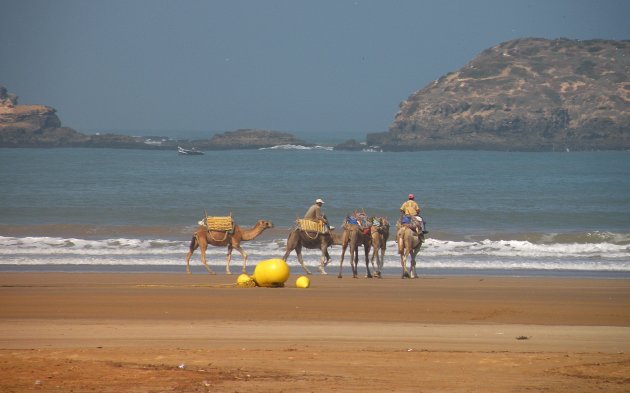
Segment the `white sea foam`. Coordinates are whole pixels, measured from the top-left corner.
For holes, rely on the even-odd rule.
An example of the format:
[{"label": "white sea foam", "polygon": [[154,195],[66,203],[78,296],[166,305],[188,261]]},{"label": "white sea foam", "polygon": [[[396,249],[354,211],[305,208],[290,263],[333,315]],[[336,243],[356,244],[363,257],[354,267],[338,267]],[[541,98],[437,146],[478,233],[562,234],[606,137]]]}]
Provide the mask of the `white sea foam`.
[{"label": "white sea foam", "polygon": [[[537,244],[526,241],[505,240],[459,241],[428,239],[418,255],[418,266],[424,268],[455,269],[485,269],[512,270],[516,269],[606,271],[630,271],[630,246],[603,242],[597,243],[545,243]],[[49,237],[0,237],[0,264],[11,265],[70,265],[74,264],[97,265],[126,265],[131,266],[154,265],[183,265],[188,248],[188,241],[178,241],[159,239],[143,239],[119,238],[95,240]],[[244,245],[250,257],[251,264],[264,259],[281,257],[285,250],[285,239],[275,239],[267,241],[251,241]],[[207,257],[211,265],[225,265],[226,247],[208,247]],[[389,241],[384,266],[388,268],[400,268],[400,258],[397,254],[395,241]],[[311,267],[319,265],[320,254],[319,250],[302,249],[306,265]],[[334,270],[338,269],[342,249],[336,246],[329,249],[332,260],[329,269]],[[299,266],[294,251],[288,259],[289,266]],[[240,264],[242,260],[238,252],[232,254],[232,264]],[[191,261],[192,265],[199,264],[199,251],[196,250]],[[349,268],[349,251],[345,252],[344,270]],[[360,249],[359,267],[364,269],[364,256]]]},{"label": "white sea foam", "polygon": [[266,148],[261,148],[258,150],[323,150],[332,151],[334,147],[326,146],[322,146],[318,145],[314,146],[310,146],[296,145],[287,144],[285,145],[278,145]]}]

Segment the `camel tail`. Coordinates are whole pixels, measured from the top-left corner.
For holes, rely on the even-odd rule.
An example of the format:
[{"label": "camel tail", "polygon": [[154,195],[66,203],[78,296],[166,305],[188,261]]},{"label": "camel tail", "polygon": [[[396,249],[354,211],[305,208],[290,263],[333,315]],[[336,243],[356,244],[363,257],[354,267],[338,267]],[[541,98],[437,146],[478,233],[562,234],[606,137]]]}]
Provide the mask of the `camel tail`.
[{"label": "camel tail", "polygon": [[399,236],[397,240],[398,253],[401,255],[403,254],[404,250],[404,238],[401,236]]},{"label": "camel tail", "polygon": [[197,237],[197,236],[196,232],[192,237],[189,247],[189,250],[191,254],[196,250],[199,245]]}]

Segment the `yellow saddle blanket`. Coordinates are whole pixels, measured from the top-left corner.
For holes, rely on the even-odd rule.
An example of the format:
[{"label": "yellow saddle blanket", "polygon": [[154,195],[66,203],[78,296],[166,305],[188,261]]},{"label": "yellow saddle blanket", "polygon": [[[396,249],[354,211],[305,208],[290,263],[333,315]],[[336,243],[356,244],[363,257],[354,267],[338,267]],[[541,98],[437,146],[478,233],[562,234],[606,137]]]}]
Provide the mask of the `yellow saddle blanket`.
[{"label": "yellow saddle blanket", "polygon": [[234,223],[232,217],[232,216],[209,216],[202,220],[202,224],[207,227],[208,230],[221,231],[232,231],[234,227]]},{"label": "yellow saddle blanket", "polygon": [[306,219],[297,219],[297,224],[300,229],[309,232],[314,232],[325,233],[325,229],[324,224],[322,221],[317,221]]}]

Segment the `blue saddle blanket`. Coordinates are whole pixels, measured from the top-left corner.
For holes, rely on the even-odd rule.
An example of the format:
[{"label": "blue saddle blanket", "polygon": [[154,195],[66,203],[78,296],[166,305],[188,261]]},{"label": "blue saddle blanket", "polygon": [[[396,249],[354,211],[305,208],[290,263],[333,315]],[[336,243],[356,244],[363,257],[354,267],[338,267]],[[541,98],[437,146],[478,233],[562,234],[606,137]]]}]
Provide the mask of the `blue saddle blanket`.
[{"label": "blue saddle blanket", "polygon": [[348,216],[346,219],[347,223],[355,225],[358,225],[358,222],[356,218],[351,216]]}]

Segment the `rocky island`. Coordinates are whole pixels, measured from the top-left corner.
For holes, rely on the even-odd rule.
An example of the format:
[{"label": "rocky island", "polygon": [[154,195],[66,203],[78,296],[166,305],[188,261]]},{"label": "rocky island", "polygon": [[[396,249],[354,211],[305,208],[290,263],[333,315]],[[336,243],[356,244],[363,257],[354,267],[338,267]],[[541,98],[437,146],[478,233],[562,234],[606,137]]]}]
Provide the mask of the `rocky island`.
[{"label": "rocky island", "polygon": [[462,68],[441,77],[403,101],[388,132],[368,134],[367,143],[389,151],[451,149],[518,150],[522,151],[585,150],[617,150],[630,148],[630,41],[589,40],[585,41],[562,39],[553,40],[530,38],[509,41],[485,50]]},{"label": "rocky island", "polygon": [[297,138],[289,133],[276,131],[253,129],[241,129],[234,131],[230,131],[215,135],[207,140],[199,140],[191,142],[198,148],[208,150],[254,149],[265,148],[282,145],[297,145],[308,146],[313,145]]}]

